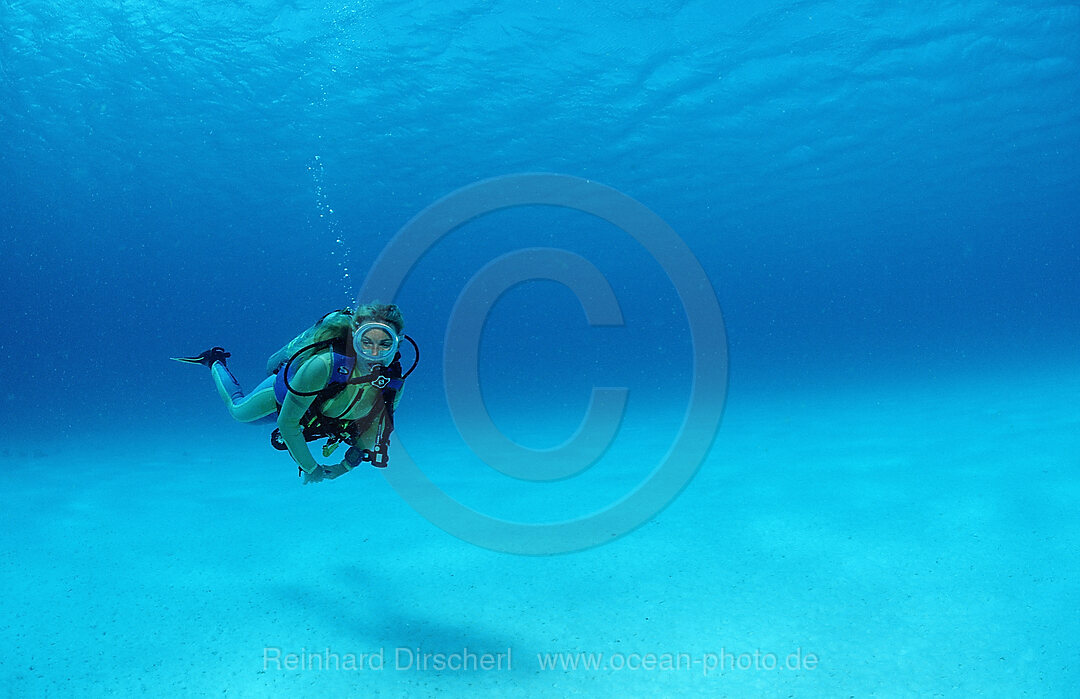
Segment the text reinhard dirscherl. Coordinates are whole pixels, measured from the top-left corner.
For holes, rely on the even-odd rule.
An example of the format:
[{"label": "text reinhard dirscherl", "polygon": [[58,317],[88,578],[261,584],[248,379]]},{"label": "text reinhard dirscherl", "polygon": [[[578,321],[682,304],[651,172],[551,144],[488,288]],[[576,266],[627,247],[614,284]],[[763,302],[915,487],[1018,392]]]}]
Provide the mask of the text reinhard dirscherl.
[{"label": "text reinhard dirscherl", "polygon": [[[733,671],[760,670],[814,670],[819,664],[819,656],[799,648],[785,656],[759,651],[734,653],[721,648],[719,652],[692,653],[599,653],[571,652],[537,653],[536,660],[540,671],[572,672],[579,671],[633,671],[698,670],[705,676]],[[381,648],[367,652],[337,652],[327,648],[321,651],[284,652],[280,647],[264,647],[263,652],[263,671],[379,671],[390,669],[401,671],[508,671],[513,669],[512,648],[500,652],[479,652],[466,648],[451,652],[425,652],[419,648],[399,647],[389,650]]]},{"label": "text reinhard dirscherl", "polygon": [[[397,647],[389,653],[383,648],[368,652],[353,653],[349,652],[339,653],[327,648],[320,652],[301,649],[299,653],[292,652],[288,653],[277,647],[265,647],[263,651],[263,670],[309,671],[314,670],[351,671],[395,669],[399,671],[416,670],[487,671],[512,670],[511,648],[507,648],[504,652],[476,652],[464,647],[461,651],[431,653],[417,648]],[[387,664],[387,659],[392,656],[392,664]]]}]

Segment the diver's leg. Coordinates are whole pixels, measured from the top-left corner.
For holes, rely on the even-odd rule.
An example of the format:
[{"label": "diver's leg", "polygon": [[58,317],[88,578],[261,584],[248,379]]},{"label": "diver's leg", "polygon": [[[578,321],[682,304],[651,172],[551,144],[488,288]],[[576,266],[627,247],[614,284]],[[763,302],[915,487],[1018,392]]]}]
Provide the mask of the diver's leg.
[{"label": "diver's leg", "polygon": [[211,374],[218,392],[233,418],[242,422],[251,422],[275,413],[278,408],[274,392],[274,376],[269,376],[252,391],[250,395],[245,396],[237,380],[222,362],[215,362],[211,367]]}]

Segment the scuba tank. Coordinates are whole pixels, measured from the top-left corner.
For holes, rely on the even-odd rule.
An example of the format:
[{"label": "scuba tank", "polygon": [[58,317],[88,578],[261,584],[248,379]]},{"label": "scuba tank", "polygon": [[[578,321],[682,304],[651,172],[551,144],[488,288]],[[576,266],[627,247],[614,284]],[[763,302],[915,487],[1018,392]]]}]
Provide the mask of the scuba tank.
[{"label": "scuba tank", "polygon": [[352,312],[348,309],[334,310],[325,315],[308,328],[294,338],[280,349],[270,356],[267,362],[267,376],[275,374],[300,350],[315,343],[315,336],[321,326],[331,317],[341,314],[351,318]]}]

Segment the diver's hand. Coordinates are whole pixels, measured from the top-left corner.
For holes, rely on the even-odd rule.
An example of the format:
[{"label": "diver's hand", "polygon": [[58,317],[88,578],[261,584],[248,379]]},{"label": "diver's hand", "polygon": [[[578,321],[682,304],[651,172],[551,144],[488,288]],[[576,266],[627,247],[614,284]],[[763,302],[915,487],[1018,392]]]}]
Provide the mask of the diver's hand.
[{"label": "diver's hand", "polygon": [[333,480],[347,472],[351,469],[345,461],[343,461],[336,464],[322,467],[324,474],[324,478],[328,480]]},{"label": "diver's hand", "polygon": [[312,473],[305,473],[303,479],[303,485],[320,482],[324,480],[333,480],[352,469],[343,461],[337,464],[324,466],[320,465]]}]

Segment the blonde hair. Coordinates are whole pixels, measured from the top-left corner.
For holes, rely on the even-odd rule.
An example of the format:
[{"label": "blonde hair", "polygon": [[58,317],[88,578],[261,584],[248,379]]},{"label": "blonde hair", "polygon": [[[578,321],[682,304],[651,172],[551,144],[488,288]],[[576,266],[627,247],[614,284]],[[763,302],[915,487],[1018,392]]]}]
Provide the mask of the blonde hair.
[{"label": "blonde hair", "polygon": [[392,327],[399,336],[404,328],[404,321],[400,309],[394,304],[382,304],[374,302],[359,307],[353,315],[353,321],[356,327],[365,322],[380,322]]},{"label": "blonde hair", "polygon": [[327,341],[349,342],[352,331],[364,322],[376,321],[390,325],[399,335],[403,331],[404,323],[400,310],[396,305],[372,303],[362,306],[354,312],[347,308],[330,312],[271,356],[267,363],[267,375],[273,374],[290,361],[305,362],[317,353],[324,351],[315,347]]},{"label": "blonde hair", "polygon": [[332,312],[323,317],[318,323],[311,341],[317,343],[340,338],[344,339],[352,329],[353,325],[352,311],[348,309],[341,310]]},{"label": "blonde hair", "polygon": [[404,328],[404,321],[400,310],[395,304],[382,304],[374,302],[359,307],[355,312],[347,308],[332,312],[323,317],[317,324],[311,342],[318,342],[337,339],[347,339],[349,333],[365,322],[380,322],[390,326],[400,335]]}]

